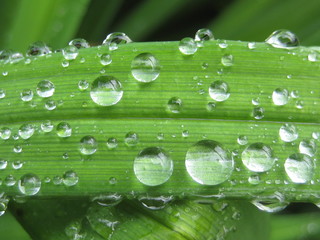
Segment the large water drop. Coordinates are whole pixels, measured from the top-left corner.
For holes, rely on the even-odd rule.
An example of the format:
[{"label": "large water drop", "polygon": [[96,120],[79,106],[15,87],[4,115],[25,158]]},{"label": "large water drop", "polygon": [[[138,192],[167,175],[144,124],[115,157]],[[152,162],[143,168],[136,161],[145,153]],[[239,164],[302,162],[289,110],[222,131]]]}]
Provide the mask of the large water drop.
[{"label": "large water drop", "polygon": [[314,172],[314,165],[312,160],[308,155],[300,153],[296,153],[289,156],[286,160],[284,165],[285,169],[286,172],[292,182],[297,183],[305,183],[311,180],[313,176]]},{"label": "large water drop", "polygon": [[131,72],[134,78],[140,82],[151,82],[157,79],[160,73],[160,64],[158,60],[153,54],[149,53],[141,53],[134,58],[131,63]]}]

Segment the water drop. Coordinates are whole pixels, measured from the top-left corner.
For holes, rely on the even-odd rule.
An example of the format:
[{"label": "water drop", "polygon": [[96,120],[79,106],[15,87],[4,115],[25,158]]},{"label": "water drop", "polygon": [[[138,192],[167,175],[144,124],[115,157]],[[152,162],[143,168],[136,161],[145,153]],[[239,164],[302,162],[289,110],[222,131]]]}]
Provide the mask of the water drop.
[{"label": "water drop", "polygon": [[274,90],[272,94],[272,99],[274,104],[278,106],[282,106],[287,104],[289,99],[289,93],[287,89],[278,88]]},{"label": "water drop", "polygon": [[295,98],[299,98],[299,91],[298,90],[294,90],[290,92],[290,95],[291,97],[297,99]]},{"label": "water drop", "polygon": [[17,63],[23,60],[24,58],[23,54],[18,52],[13,52],[10,57],[10,63],[13,64]]},{"label": "water drop", "polygon": [[214,102],[208,102],[207,106],[207,110],[210,112],[215,110],[216,106],[216,103]]},{"label": "water drop", "polygon": [[70,45],[68,46],[63,49],[62,48],[62,52],[64,59],[68,60],[72,60],[76,59],[79,53],[79,51],[77,47],[72,45]]},{"label": "water drop", "polygon": [[64,67],[64,68],[68,67],[70,63],[68,62],[70,61],[65,60],[61,62],[62,67]]},{"label": "water drop", "polygon": [[47,120],[43,122],[43,124],[42,122],[40,126],[42,131],[48,133],[46,132],[51,132],[53,130],[54,126],[51,122],[50,120]]},{"label": "water drop", "polygon": [[[316,140],[320,140],[320,132],[312,132],[312,138]],[[1,135],[1,130],[0,132],[0,137]]]},{"label": "water drop", "polygon": [[98,144],[96,140],[93,136],[88,136],[90,135],[83,137],[80,141],[80,148],[79,148],[81,153],[85,155],[90,155],[94,154],[97,150]]},{"label": "water drop", "polygon": [[0,89],[0,99],[1,99],[5,98],[6,94],[5,90],[4,89]]},{"label": "water drop", "polygon": [[214,40],[214,37],[212,31],[208,29],[204,28],[202,29],[200,29],[196,32],[195,37],[195,41],[205,41]]},{"label": "water drop", "polygon": [[18,187],[21,193],[28,196],[32,196],[37,194],[40,190],[41,186],[41,181],[37,175],[29,173],[22,176],[18,183]]},{"label": "water drop", "polygon": [[103,106],[109,106],[117,104],[121,99],[123,95],[122,85],[121,84],[116,78],[112,76],[105,75],[99,77],[94,80],[91,86],[91,88],[90,95],[92,100],[97,104]]},{"label": "water drop", "polygon": [[233,171],[234,166],[234,162],[230,153],[221,146],[218,142],[210,140],[201,140],[194,145],[188,149],[186,156],[185,162],[186,168],[189,174],[195,182],[205,185],[216,185],[221,183],[227,180],[231,175]]},{"label": "water drop", "polygon": [[105,53],[101,55],[100,59],[100,63],[105,66],[106,66],[112,63],[112,59],[110,54],[106,53]]},{"label": "water drop", "polygon": [[299,147],[299,152],[307,155],[311,157],[313,157],[315,155],[317,148],[317,147],[316,143],[314,139],[309,139],[311,140],[304,140],[300,142]]},{"label": "water drop", "polygon": [[6,169],[7,165],[7,161],[3,159],[0,159],[0,170]]},{"label": "water drop", "polygon": [[300,153],[296,153],[289,156],[286,160],[284,165],[285,169],[286,172],[292,182],[297,183],[305,183],[311,180],[313,176],[314,172],[314,165],[312,160],[308,155]]},{"label": "water drop", "polygon": [[287,142],[291,142],[295,141],[298,137],[299,136],[297,128],[292,124],[287,123],[280,127],[279,131],[279,135],[282,141]]},{"label": "water drop", "polygon": [[118,142],[116,138],[112,137],[108,139],[106,144],[107,144],[108,149],[114,149],[118,146]]},{"label": "water drop", "polygon": [[288,49],[286,48],[291,48],[299,46],[299,41],[295,34],[287,30],[285,30],[281,29],[283,30],[278,30],[273,32],[265,41],[267,43],[271,45],[276,48],[283,48]]},{"label": "water drop", "polygon": [[242,153],[242,161],[245,166],[250,170],[254,172],[264,172],[270,170],[273,166],[276,159],[273,156],[272,149],[267,145],[263,143],[259,142],[249,145]]},{"label": "water drop", "polygon": [[262,107],[255,107],[253,110],[252,114],[254,118],[258,120],[263,118],[264,116],[264,108]]},{"label": "water drop", "polygon": [[79,180],[79,178],[75,172],[71,170],[67,171],[63,174],[62,182],[63,180],[64,185],[70,187],[68,186],[73,186],[77,184]]},{"label": "water drop", "polygon": [[19,136],[23,139],[29,139],[34,133],[35,129],[33,125],[31,124],[23,124],[19,129],[18,134],[19,132]]},{"label": "water drop", "polygon": [[56,108],[56,104],[54,100],[47,100],[45,103],[45,108],[50,111],[55,109]]},{"label": "water drop", "polygon": [[27,51],[26,55],[29,56],[43,56],[47,54],[52,53],[51,48],[47,46],[44,42],[39,41],[30,45]]},{"label": "water drop", "polygon": [[186,138],[189,137],[189,131],[188,130],[184,130],[183,132],[182,130],[182,137]]},{"label": "water drop", "polygon": [[22,101],[27,102],[31,101],[33,98],[33,91],[30,89],[25,89],[21,91],[20,96],[20,97]]},{"label": "water drop", "polygon": [[226,55],[222,56],[221,61],[222,65],[227,66],[225,67],[229,67],[232,66],[234,63],[234,59],[233,55],[229,54],[224,54]]},{"label": "water drop", "polygon": [[86,90],[89,86],[89,85],[88,81],[84,80],[80,80],[78,83],[78,87],[80,91],[82,91]]},{"label": "water drop", "polygon": [[52,181],[54,185],[60,185],[62,182],[62,178],[60,176],[57,176],[53,177]]},{"label": "water drop", "polygon": [[295,104],[296,108],[298,109],[302,109],[304,106],[304,102],[301,100],[297,100]]},{"label": "water drop", "polygon": [[11,57],[12,51],[13,50],[1,50],[0,53],[0,62],[5,64],[9,62]]},{"label": "water drop", "polygon": [[149,147],[142,150],[134,160],[134,172],[138,180],[142,183],[148,186],[157,186],[162,184],[168,181],[168,180],[172,174],[173,170],[173,162],[169,155],[161,148],[157,147]]},{"label": "water drop", "polygon": [[254,42],[249,42],[248,44],[248,48],[251,49],[251,50],[256,48],[256,43]]},{"label": "water drop", "polygon": [[192,38],[186,37],[187,38],[183,38],[179,43],[179,49],[182,54],[187,55],[192,55],[196,52],[198,48],[196,43]]},{"label": "water drop", "polygon": [[10,174],[10,175],[7,176],[4,180],[4,182],[5,186],[10,187],[15,185],[16,184],[16,180],[14,176]]},{"label": "water drop", "polygon": [[9,198],[6,196],[4,192],[0,193],[0,216],[1,216],[6,212],[7,206],[9,202]]},{"label": "water drop", "polygon": [[167,107],[170,112],[175,113],[179,113],[181,111],[182,107],[182,101],[181,99],[176,97],[171,97],[173,98],[170,98],[167,104]]},{"label": "water drop", "polygon": [[284,197],[280,193],[276,192],[274,195],[256,199],[252,201],[252,204],[256,206],[259,209],[265,212],[273,213],[278,212],[286,208],[289,204],[289,202],[285,201]]},{"label": "water drop", "polygon": [[54,84],[51,81],[47,80],[43,80],[39,82],[37,86],[37,94],[41,97],[45,98],[50,97],[54,94],[55,88]]},{"label": "water drop", "polygon": [[316,52],[312,52],[308,54],[308,61],[312,62],[316,62],[317,60],[318,54]]},{"label": "water drop", "polygon": [[16,170],[21,169],[23,165],[23,162],[22,162],[18,160],[16,162],[15,160],[12,164],[12,168]]},{"label": "water drop", "polygon": [[10,138],[11,134],[11,129],[7,127],[2,127],[0,130],[0,138],[4,140],[6,140]]},{"label": "water drop", "polygon": [[140,196],[138,199],[142,205],[148,209],[153,210],[159,210],[165,208],[169,203],[173,201],[173,196],[159,196],[155,197],[147,196]]},{"label": "water drop", "polygon": [[92,202],[93,201],[97,202],[100,206],[109,207],[115,206],[121,202],[123,198],[122,196],[116,193],[112,193],[114,194],[102,195],[100,195],[92,198]]},{"label": "water drop", "polygon": [[63,138],[70,137],[72,134],[72,129],[70,125],[68,123],[64,122],[60,122],[57,126],[56,128],[56,132],[58,136]]},{"label": "water drop", "polygon": [[109,184],[111,185],[115,185],[117,183],[117,179],[114,177],[110,177],[109,180]]},{"label": "water drop", "polygon": [[125,33],[119,32],[113,32],[115,33],[110,33],[103,42],[102,44],[105,45],[107,45],[111,51],[118,49],[118,45],[125,44],[132,42],[132,41]]},{"label": "water drop", "polygon": [[160,64],[158,60],[155,56],[150,53],[141,53],[134,58],[131,63],[131,71],[132,75],[137,81],[142,82],[151,82],[157,79],[160,73]]},{"label": "water drop", "polygon": [[85,48],[89,48],[90,46],[88,42],[84,39],[80,38],[76,38],[78,39],[74,39],[69,42],[70,47],[71,46],[74,46],[78,48],[78,49]]},{"label": "water drop", "polygon": [[125,135],[125,139],[124,141],[127,146],[132,147],[136,146],[137,145],[139,141],[139,137],[137,133],[133,132],[129,132]]},{"label": "water drop", "polygon": [[260,98],[258,97],[254,98],[251,100],[251,103],[255,106],[256,106],[260,105]]},{"label": "water drop", "polygon": [[21,153],[22,151],[22,147],[19,145],[14,145],[13,150],[14,153]]},{"label": "water drop", "polygon": [[256,185],[260,183],[261,182],[260,177],[259,175],[255,174],[253,175],[252,175],[248,178],[248,182],[253,185]]},{"label": "water drop", "polygon": [[209,94],[212,99],[216,101],[220,102],[224,101],[228,99],[230,95],[230,92],[228,84],[226,82],[219,80],[212,83],[209,88]]},{"label": "water drop", "polygon": [[238,144],[241,145],[246,145],[248,142],[248,137],[244,135],[240,135],[237,139]]}]

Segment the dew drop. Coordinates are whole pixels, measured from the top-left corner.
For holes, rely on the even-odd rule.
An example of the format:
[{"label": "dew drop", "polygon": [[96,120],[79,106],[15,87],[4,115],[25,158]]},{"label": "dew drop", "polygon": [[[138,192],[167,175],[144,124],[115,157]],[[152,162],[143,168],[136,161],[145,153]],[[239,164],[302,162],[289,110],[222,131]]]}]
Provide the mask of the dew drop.
[{"label": "dew drop", "polygon": [[272,99],[274,104],[278,106],[282,106],[287,104],[289,99],[289,93],[287,89],[278,88],[274,90],[272,94]]},{"label": "dew drop", "polygon": [[289,156],[286,160],[284,165],[285,169],[286,172],[292,182],[297,183],[305,183],[311,180],[313,176],[314,172],[314,165],[311,158],[308,155],[300,153],[296,153]]},{"label": "dew drop", "polygon": [[183,132],[182,130],[182,137],[185,138],[189,137],[189,131],[188,130],[184,130]]},{"label": "dew drop", "polygon": [[285,201],[282,195],[283,194],[281,194],[277,192],[275,195],[261,198],[256,199],[252,201],[252,204],[256,206],[259,209],[265,212],[273,213],[278,212],[286,208],[289,204],[289,202]]},{"label": "dew drop", "polygon": [[106,53],[105,53],[101,55],[100,59],[100,63],[104,66],[106,66],[112,63],[112,59],[110,54]]},{"label": "dew drop", "polygon": [[304,106],[304,102],[301,100],[297,100],[295,104],[296,108],[298,109],[302,109]]},{"label": "dew drop", "polygon": [[46,55],[50,53],[52,53],[51,48],[47,46],[44,42],[39,41],[30,45],[27,51],[26,55],[29,56],[42,56]]},{"label": "dew drop", "polygon": [[131,63],[131,71],[132,75],[137,81],[147,83],[147,82],[151,82],[157,79],[160,73],[160,64],[158,60],[155,56],[150,53],[141,53],[134,58]]},{"label": "dew drop", "polygon": [[21,169],[23,165],[23,162],[22,162],[18,160],[16,162],[15,160],[12,164],[12,168],[16,170]]},{"label": "dew drop", "polygon": [[246,145],[248,142],[248,137],[244,135],[240,135],[237,139],[238,144],[241,145]]},{"label": "dew drop", "polygon": [[167,107],[170,112],[175,113],[180,113],[180,112],[182,108],[182,101],[181,99],[176,97],[171,97],[173,98],[170,98],[167,104]]},{"label": "dew drop", "polygon": [[67,68],[69,65],[69,61],[65,60],[61,62],[62,67]]},{"label": "dew drop", "polygon": [[22,101],[27,102],[31,101],[33,98],[33,91],[30,89],[25,89],[21,91],[20,96],[20,97]]},{"label": "dew drop", "polygon": [[45,98],[50,97],[54,94],[55,88],[54,84],[51,81],[47,80],[43,80],[39,82],[37,86],[37,94],[41,97]]},{"label": "dew drop", "polygon": [[6,169],[7,165],[7,161],[3,159],[0,159],[0,170],[2,170]]},{"label": "dew drop", "polygon": [[54,185],[60,185],[62,182],[62,178],[60,176],[57,176],[53,177],[52,181]]},{"label": "dew drop", "polygon": [[53,130],[54,126],[51,122],[50,120],[47,120],[43,122],[43,124],[42,122],[40,126],[42,131],[48,133],[46,132],[51,132]]},{"label": "dew drop", "polygon": [[298,137],[299,136],[297,128],[296,129],[295,125],[288,123],[287,123],[280,127],[279,131],[279,135],[282,141],[287,142],[291,142],[295,141]]},{"label": "dew drop", "polygon": [[192,38],[188,37],[184,38],[179,42],[179,49],[182,54],[187,55],[193,55],[197,50],[198,49],[197,44]]},{"label": "dew drop", "polygon": [[54,100],[47,100],[45,103],[45,108],[50,111],[56,109],[56,104]]},{"label": "dew drop", "polygon": [[5,98],[6,94],[5,90],[4,89],[0,89],[0,99],[1,99]]},{"label": "dew drop", "polygon": [[308,57],[308,61],[312,62],[316,62],[317,60],[318,54],[315,52],[311,52],[310,54],[309,52],[307,59]]},{"label": "dew drop", "polygon": [[248,182],[253,185],[256,185],[260,183],[261,182],[260,177],[259,175],[255,174],[253,175],[252,175],[248,178]]},{"label": "dew drop", "polygon": [[222,65],[226,66],[224,67],[229,67],[233,65],[234,63],[234,59],[233,55],[229,54],[226,54],[222,56],[221,61]]},{"label": "dew drop", "polygon": [[117,183],[117,179],[114,177],[110,177],[109,180],[109,184],[111,185],[115,185]]},{"label": "dew drop", "polygon": [[4,182],[5,186],[10,187],[15,185],[16,184],[16,180],[14,176],[10,174],[10,175],[7,176],[4,180]]},{"label": "dew drop", "polygon": [[227,180],[231,175],[233,171],[234,167],[234,162],[232,157],[230,153],[221,146],[218,142],[210,140],[201,140],[194,145],[188,149],[186,156],[185,162],[186,168],[189,174],[193,180],[200,184],[207,185],[216,185],[221,183]]},{"label": "dew drop", "polygon": [[0,129],[0,138],[4,140],[6,140],[10,138],[11,134],[11,129],[7,127],[4,127]]},{"label": "dew drop", "polygon": [[89,48],[90,46],[88,42],[85,39],[79,38],[75,39],[74,39],[69,42],[69,43],[70,46],[74,46],[78,49],[85,48]]},{"label": "dew drop", "polygon": [[88,89],[89,85],[88,81],[84,80],[80,80],[78,83],[78,87],[80,91],[86,91],[84,90]]},{"label": "dew drop", "polygon": [[40,190],[41,186],[41,181],[37,175],[30,173],[22,176],[18,183],[18,187],[20,192],[25,195],[30,196],[36,195]]},{"label": "dew drop", "polygon": [[169,203],[173,201],[173,196],[159,196],[155,197],[147,196],[139,196],[138,199],[142,205],[148,209],[153,210],[159,210],[165,208]]},{"label": "dew drop", "polygon": [[97,202],[100,206],[106,207],[110,207],[115,206],[120,203],[123,199],[124,198],[120,195],[116,193],[112,193],[114,194],[102,195],[100,195],[92,198],[92,202],[93,201]]},{"label": "dew drop", "polygon": [[219,80],[212,83],[209,88],[209,94],[212,99],[216,101],[220,102],[224,101],[228,99],[230,95],[230,92],[228,84],[226,82]]},{"label": "dew drop", "polygon": [[299,152],[307,155],[311,157],[313,157],[315,155],[317,148],[317,147],[316,143],[314,139],[309,139],[311,140],[304,140],[300,142],[299,147]]},{"label": "dew drop", "polygon": [[264,116],[264,108],[262,107],[255,107],[253,110],[252,114],[255,119],[259,120],[263,118]]},{"label": "dew drop", "polygon": [[79,180],[79,178],[75,171],[70,170],[68,171],[66,171],[63,175],[62,181],[64,185],[70,187],[68,186],[73,186],[77,184]]},{"label": "dew drop", "polygon": [[134,172],[138,180],[142,183],[148,186],[157,186],[162,184],[168,181],[168,180],[172,174],[173,170],[173,162],[169,155],[161,148],[157,147],[149,147],[142,150],[134,160]]},{"label": "dew drop", "polygon": [[132,147],[136,146],[139,142],[139,137],[137,133],[133,132],[128,132],[125,136],[125,137],[124,141],[127,146]]},{"label": "dew drop", "polygon": [[214,102],[208,102],[207,106],[207,110],[210,112],[215,110],[216,106],[216,103]]},{"label": "dew drop", "polygon": [[72,60],[76,59],[79,53],[79,51],[77,47],[72,45],[70,45],[68,46],[63,49],[62,48],[62,52],[64,59],[68,60]]},{"label": "dew drop", "polygon": [[125,33],[119,32],[113,32],[115,33],[110,33],[103,42],[102,44],[108,46],[111,51],[118,49],[118,45],[125,44],[132,42],[132,41]]},{"label": "dew drop", "polygon": [[288,49],[286,48],[291,48],[299,46],[299,41],[295,34],[287,30],[281,29],[283,30],[278,30],[273,32],[265,41],[266,43],[271,45],[276,48],[283,48]]},{"label": "dew drop", "polygon": [[263,143],[259,142],[249,145],[242,153],[242,161],[245,166],[251,171],[256,172],[264,172],[270,170],[273,166],[275,162],[276,159],[271,155],[273,155],[272,150],[269,146]]},{"label": "dew drop", "polygon": [[90,95],[92,100],[97,104],[101,106],[109,106],[117,104],[121,99],[123,95],[123,92],[121,83],[116,78],[112,76],[105,75],[99,77],[94,80],[91,86],[91,88]]},{"label": "dew drop", "polygon": [[94,154],[97,150],[98,144],[96,140],[93,136],[88,136],[90,135],[83,137],[80,141],[80,146],[79,148],[81,153],[85,155],[90,155]]},{"label": "dew drop", "polygon": [[63,138],[70,137],[72,134],[72,129],[70,125],[66,122],[61,122],[57,125],[56,130],[56,132],[58,136]]},{"label": "dew drop", "polygon": [[118,144],[118,142],[116,138],[112,137],[110,138],[108,138],[107,143],[106,142],[108,149],[113,149],[117,148]]},{"label": "dew drop", "polygon": [[22,139],[29,139],[34,133],[35,129],[33,125],[31,124],[23,124],[19,129],[18,131],[19,135]]},{"label": "dew drop", "polygon": [[195,41],[205,41],[214,40],[214,37],[212,31],[208,29],[204,28],[202,29],[200,29],[196,32],[195,37]]},{"label": "dew drop", "polygon": [[254,42],[249,42],[248,44],[248,48],[251,49],[251,50],[256,48],[256,43]]}]

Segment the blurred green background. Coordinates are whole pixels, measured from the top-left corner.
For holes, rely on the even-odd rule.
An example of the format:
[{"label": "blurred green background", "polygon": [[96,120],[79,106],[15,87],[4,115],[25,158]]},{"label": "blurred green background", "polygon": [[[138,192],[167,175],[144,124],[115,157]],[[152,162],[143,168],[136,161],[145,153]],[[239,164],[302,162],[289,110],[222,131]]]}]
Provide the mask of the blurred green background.
[{"label": "blurred green background", "polygon": [[[320,39],[320,0],[314,0],[210,0],[1,0],[0,17],[0,49],[11,49],[24,53],[32,42],[40,40],[46,42],[55,49],[64,48],[72,38],[84,38],[89,41],[91,45],[99,45],[108,33],[116,31],[124,32],[134,41],[175,41],[187,36],[193,37],[198,29],[206,27],[213,31],[215,38],[220,39],[251,41],[264,41],[270,33],[277,29],[288,29],[297,34],[302,45],[319,45]],[[310,204],[291,204],[286,210],[272,217],[272,239],[320,239],[320,216],[318,208]],[[0,218],[0,240],[25,240],[30,239],[9,212]]]}]

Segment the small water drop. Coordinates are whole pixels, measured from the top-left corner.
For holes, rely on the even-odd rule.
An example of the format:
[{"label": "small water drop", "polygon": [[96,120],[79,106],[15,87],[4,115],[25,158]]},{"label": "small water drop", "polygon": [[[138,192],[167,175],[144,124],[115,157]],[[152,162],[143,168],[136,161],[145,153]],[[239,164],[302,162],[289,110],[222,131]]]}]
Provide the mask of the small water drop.
[{"label": "small water drop", "polygon": [[123,199],[124,198],[120,195],[116,193],[112,193],[114,194],[102,195],[100,195],[92,198],[92,202],[93,201],[97,202],[100,206],[109,207],[115,206],[120,203]]},{"label": "small water drop", "polygon": [[298,90],[294,90],[290,92],[290,95],[291,97],[297,99],[295,98],[299,98],[299,91]]},{"label": "small water drop", "polygon": [[254,42],[249,42],[248,44],[248,48],[251,49],[251,50],[256,48],[256,43]]},{"label": "small water drop", "polygon": [[45,98],[50,97],[54,94],[55,88],[54,84],[51,81],[47,80],[43,80],[39,82],[37,86],[37,94],[41,97]]},{"label": "small water drop", "polygon": [[252,114],[255,119],[259,120],[263,118],[264,118],[264,108],[262,107],[255,107],[253,110]]},{"label": "small water drop", "polygon": [[5,98],[6,94],[5,90],[4,89],[0,89],[0,99],[1,99]]},{"label": "small water drop", "polygon": [[70,45],[68,46],[63,49],[62,48],[62,53],[65,60],[72,60],[76,59],[79,53],[79,51],[77,47],[72,45]]},{"label": "small water drop", "polygon": [[23,124],[19,129],[18,131],[19,135],[22,139],[29,139],[34,133],[35,129],[33,125],[31,124]]},{"label": "small water drop", "polygon": [[15,160],[12,164],[12,168],[16,170],[21,169],[23,166],[23,162],[22,162],[18,160],[16,162]]},{"label": "small water drop", "polygon": [[164,209],[169,203],[173,201],[173,196],[159,196],[155,197],[147,196],[139,196],[138,199],[142,205],[148,209],[153,210],[157,210]]},{"label": "small water drop", "polygon": [[61,63],[62,67],[66,68],[69,67],[69,63],[70,65],[69,61],[65,60],[64,59]]},{"label": "small water drop", "polygon": [[41,186],[41,181],[37,175],[29,173],[22,176],[18,183],[18,187],[21,193],[28,196],[32,196],[37,194],[40,190]]},{"label": "small water drop", "polygon": [[308,140],[304,139],[306,140],[301,141],[299,145],[299,152],[307,155],[311,157],[313,157],[315,155],[317,148],[317,147],[316,143],[314,139],[310,139]]},{"label": "small water drop", "polygon": [[304,106],[304,102],[301,100],[297,100],[295,104],[296,108],[299,109],[303,109]]},{"label": "small water drop", "polygon": [[136,146],[139,142],[139,137],[137,133],[133,132],[128,132],[125,136],[125,137],[124,141],[127,146],[132,147]]},{"label": "small water drop", "polygon": [[113,32],[115,33],[110,33],[103,42],[102,44],[108,46],[111,51],[118,49],[118,45],[125,44],[132,42],[132,41],[125,33],[119,32]]},{"label": "small water drop", "polygon": [[22,101],[27,102],[31,101],[33,98],[33,91],[30,89],[25,89],[21,91],[20,96],[20,97]]},{"label": "small water drop", "polygon": [[90,155],[94,154],[97,150],[98,144],[96,140],[93,136],[88,136],[90,135],[83,137],[80,141],[80,146],[79,148],[81,153],[85,155]]},{"label": "small water drop", "polygon": [[114,185],[117,184],[117,179],[114,177],[110,177],[109,179],[109,183],[110,185]]},{"label": "small water drop", "polygon": [[6,160],[2,159],[0,159],[0,170],[2,170],[6,169],[8,162]]},{"label": "small water drop", "polygon": [[207,106],[207,110],[210,112],[215,110],[216,106],[216,103],[214,102],[208,102]]},{"label": "small water drop", "polygon": [[184,38],[179,42],[179,49],[182,54],[187,55],[193,55],[197,50],[198,49],[197,44],[192,38],[188,37]]},{"label": "small water drop", "polygon": [[72,129],[70,125],[66,122],[61,122],[57,125],[56,130],[56,132],[58,136],[63,138],[70,137],[72,134]]},{"label": "small water drop", "polygon": [[204,28],[202,29],[200,29],[196,32],[195,37],[195,41],[205,41],[214,40],[214,37],[212,31],[208,29]]},{"label": "small water drop", "polygon": [[182,101],[181,99],[176,97],[171,97],[173,98],[170,98],[167,104],[167,107],[170,112],[175,113],[180,113],[180,112],[182,108]]},{"label": "small water drop", "polygon": [[182,133],[182,137],[185,138],[189,137],[189,131],[187,130],[183,130]]},{"label": "small water drop", "polygon": [[91,86],[90,96],[93,101],[97,104],[103,106],[111,106],[117,104],[121,99],[123,95],[123,92],[121,83],[116,78],[112,76],[105,75],[99,77],[94,80]]},{"label": "small water drop", "polygon": [[259,142],[249,145],[242,153],[242,161],[245,166],[251,171],[256,172],[265,172],[269,170],[273,167],[274,164],[276,159],[273,156],[272,149],[267,145],[263,143]]},{"label": "small water drop", "polygon": [[286,89],[278,88],[274,90],[272,94],[272,99],[274,104],[278,106],[282,106],[287,104],[289,99],[289,91]]},{"label": "small water drop", "polygon": [[63,175],[62,181],[64,185],[69,187],[72,186],[76,185],[78,183],[79,179],[78,175],[74,171],[70,170],[68,171],[66,171]]},{"label": "small water drop", "polygon": [[234,62],[234,58],[233,55],[229,54],[226,54],[222,56],[221,61],[222,65],[225,65],[223,66],[228,67],[233,66]]},{"label": "small water drop", "polygon": [[297,183],[305,183],[311,180],[313,176],[314,172],[314,165],[312,160],[308,155],[300,153],[296,153],[289,156],[286,160],[284,165],[285,169],[286,172],[292,182]]},{"label": "small water drop", "polygon": [[106,66],[112,63],[112,59],[110,54],[109,53],[105,53],[101,55],[100,59],[100,63],[104,66]]},{"label": "small water drop", "polygon": [[248,182],[253,185],[256,185],[260,183],[261,182],[260,177],[259,175],[255,174],[253,175],[252,175],[248,178]]},{"label": "small water drop", "polygon": [[53,130],[54,126],[51,122],[50,120],[45,120],[40,126],[42,131],[45,132],[51,132]]},{"label": "small water drop", "polygon": [[209,94],[212,99],[216,101],[220,102],[224,101],[228,99],[230,95],[230,92],[228,84],[226,82],[219,80],[212,83],[209,88]]},{"label": "small water drop", "polygon": [[10,174],[10,175],[7,176],[4,180],[4,182],[5,186],[10,187],[14,186],[16,184],[16,180],[14,176]]},{"label": "small water drop", "polygon": [[113,149],[117,148],[118,144],[118,142],[116,138],[112,137],[110,138],[108,138],[107,143],[106,142],[108,149]]},{"label": "small water drop", "polygon": [[84,80],[80,80],[78,83],[78,87],[80,91],[85,91],[89,86],[89,85],[88,81]]},{"label": "small water drop", "polygon": [[74,39],[69,42],[70,47],[71,46],[74,46],[78,48],[78,49],[85,48],[89,48],[90,46],[88,42],[84,39],[80,38],[76,38],[78,39]]},{"label": "small water drop", "polygon": [[134,160],[134,172],[138,180],[142,183],[148,186],[157,186],[162,184],[168,181],[168,180],[172,174],[173,170],[173,162],[169,155],[161,148],[157,147],[149,147],[142,150]]},{"label": "small water drop", "polygon": [[131,63],[131,71],[132,75],[137,81],[147,83],[147,82],[151,82],[155,80],[159,77],[160,71],[160,64],[158,60],[153,54],[149,53],[141,53],[134,58]]},{"label": "small water drop", "polygon": [[10,138],[11,134],[11,129],[7,127],[2,127],[0,130],[0,138],[4,140],[6,140]]},{"label": "small water drop", "polygon": [[57,176],[53,177],[52,181],[54,185],[60,185],[62,182],[62,178],[60,176]]},{"label": "small water drop", "polygon": [[281,29],[283,30],[278,30],[273,32],[265,41],[267,43],[271,45],[276,48],[282,48],[286,49],[295,47],[299,46],[299,41],[295,34],[287,30],[285,30]]},{"label": "small water drop", "polygon": [[246,145],[248,142],[248,137],[244,135],[240,135],[237,139],[238,144],[241,145]]},{"label": "small water drop", "polygon": [[260,105],[260,98],[258,97],[254,98],[251,100],[251,103],[255,106],[256,106]]},{"label": "small water drop", "polygon": [[281,193],[276,192],[274,195],[256,199],[252,201],[252,204],[256,206],[259,209],[265,212],[273,213],[278,212],[286,208],[289,204],[289,202],[285,201],[285,200]]},{"label": "small water drop", "polygon": [[46,55],[50,53],[52,53],[51,48],[47,46],[44,42],[39,41],[30,45],[27,51],[26,55],[29,56],[42,56]]},{"label": "small water drop", "polygon": [[45,108],[50,111],[56,109],[56,104],[54,100],[47,100],[45,103]]},{"label": "small water drop", "polygon": [[315,52],[311,52],[310,54],[309,52],[307,59],[308,57],[308,61],[312,62],[316,62],[317,60],[318,54]]},{"label": "small water drop", "polygon": [[298,137],[299,136],[297,128],[296,129],[295,125],[288,123],[287,123],[280,127],[279,131],[279,135],[282,141],[287,142],[291,142],[295,141]]},{"label": "small water drop", "polygon": [[221,146],[218,142],[210,140],[201,140],[194,145],[188,149],[186,156],[185,161],[186,168],[189,174],[195,182],[205,185],[216,185],[221,183],[227,180],[231,175],[233,171],[234,167],[234,162],[232,157],[230,153]]}]

